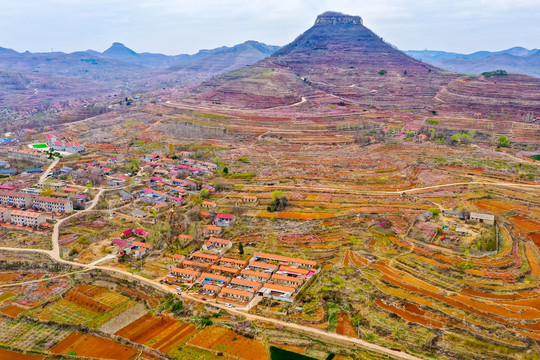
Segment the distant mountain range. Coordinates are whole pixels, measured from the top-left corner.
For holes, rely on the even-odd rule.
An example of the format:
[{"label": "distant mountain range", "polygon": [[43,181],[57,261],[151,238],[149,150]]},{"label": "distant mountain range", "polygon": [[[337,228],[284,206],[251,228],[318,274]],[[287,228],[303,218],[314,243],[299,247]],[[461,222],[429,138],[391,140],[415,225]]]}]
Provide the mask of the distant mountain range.
[{"label": "distant mountain range", "polygon": [[[270,55],[280,47],[253,41],[249,41],[230,47],[225,46],[208,50],[201,50],[194,55],[183,54],[171,56],[151,53],[138,53],[117,42],[103,52],[89,50],[70,53],[56,52],[42,53],[20,52],[0,47],[0,91],[0,104],[5,106],[23,103],[27,99],[34,103],[45,100],[51,100],[56,96],[69,96],[68,89],[71,93],[79,95],[86,88],[90,96],[94,91],[102,92],[105,88],[110,93],[120,89],[130,91],[144,91],[159,87],[195,84],[216,75],[250,65]],[[77,83],[72,80],[78,80],[82,91],[74,91]],[[49,91],[39,91],[40,87]],[[18,101],[10,101],[15,96]]]},{"label": "distant mountain range", "polygon": [[476,74],[496,70],[506,70],[507,72],[524,74],[537,77],[540,77],[540,49],[534,49],[530,50],[522,47],[514,47],[509,49],[496,52],[480,51],[470,54],[463,54],[450,52],[427,50],[414,50],[406,51],[407,54],[417,59],[441,68],[456,72],[465,73],[474,73]]}]

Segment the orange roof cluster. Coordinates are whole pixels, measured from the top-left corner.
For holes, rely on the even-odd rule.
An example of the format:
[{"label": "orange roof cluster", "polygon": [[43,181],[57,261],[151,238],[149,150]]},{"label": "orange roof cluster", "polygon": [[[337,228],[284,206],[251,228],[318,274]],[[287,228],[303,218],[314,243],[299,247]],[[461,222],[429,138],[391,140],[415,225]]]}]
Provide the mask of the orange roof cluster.
[{"label": "orange roof cluster", "polygon": [[315,266],[316,262],[315,261],[307,260],[296,258],[288,257],[284,256],[265,253],[260,252],[256,252],[253,256],[255,257],[259,257],[266,258],[271,260],[284,262],[291,263],[297,263],[306,265],[311,266]]},{"label": "orange roof cluster", "polygon": [[295,277],[283,275],[278,274],[274,274],[272,277],[272,279],[287,281],[288,281],[296,283],[300,283],[303,281],[300,279]]},{"label": "orange roof cluster", "polygon": [[222,230],[221,227],[218,226],[208,225],[206,229],[206,230],[211,231],[220,231]]}]

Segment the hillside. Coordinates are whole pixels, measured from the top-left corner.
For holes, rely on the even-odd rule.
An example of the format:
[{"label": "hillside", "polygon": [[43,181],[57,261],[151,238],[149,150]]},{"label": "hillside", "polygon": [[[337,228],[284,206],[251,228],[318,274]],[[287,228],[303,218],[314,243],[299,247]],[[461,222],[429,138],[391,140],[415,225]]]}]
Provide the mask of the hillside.
[{"label": "hillside", "polygon": [[201,99],[239,107],[264,108],[291,104],[300,101],[302,97],[329,96],[338,101],[377,105],[385,107],[392,106],[424,107],[433,97],[439,88],[450,81],[455,75],[442,74],[437,68],[425,64],[412,58],[381,40],[381,38],[364,26],[360,17],[328,12],[319,16],[313,26],[291,43],[276,52],[271,56],[247,68],[220,76],[205,83],[196,90]]},{"label": "hillside", "polygon": [[[197,87],[191,100],[193,103],[202,101],[209,105],[223,105],[240,109],[267,109],[288,107],[318,112],[326,113],[330,107],[340,104],[395,110],[420,111],[426,114],[472,115],[472,109],[478,109],[496,118],[504,118],[511,114],[521,117],[529,111],[540,112],[539,84],[536,78],[509,74],[497,84],[497,79],[486,80],[449,72],[415,59],[383,41],[380,37],[364,26],[361,17],[328,12],[319,16],[312,27],[269,57],[251,66],[213,78]],[[503,54],[494,56],[507,58],[515,55]],[[495,69],[477,67],[479,72]],[[536,60],[540,56],[536,54],[528,57]],[[485,61],[484,59],[466,61]]]},{"label": "hillside", "polygon": [[[92,50],[69,53],[58,52],[44,53],[19,52],[9,49],[0,47],[0,71],[3,75],[0,84],[0,105],[11,106],[19,106],[27,101],[27,105],[39,104],[44,101],[53,102],[68,98],[73,98],[73,94],[94,96],[105,88],[108,94],[120,91],[144,92],[158,88],[196,84],[213,76],[252,64],[266,57],[275,51],[278,47],[250,41],[231,47],[223,47],[207,50],[202,50],[192,55],[183,54],[172,56],[148,53],[138,53],[117,42],[102,53]],[[48,89],[41,92],[37,89]]]}]

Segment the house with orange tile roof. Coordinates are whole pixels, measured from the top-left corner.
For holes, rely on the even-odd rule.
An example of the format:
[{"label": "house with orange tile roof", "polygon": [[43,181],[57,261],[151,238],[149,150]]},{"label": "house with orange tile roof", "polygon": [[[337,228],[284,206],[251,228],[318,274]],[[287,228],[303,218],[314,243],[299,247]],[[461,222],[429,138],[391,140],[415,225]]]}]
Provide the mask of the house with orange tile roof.
[{"label": "house with orange tile roof", "polygon": [[259,252],[255,252],[252,258],[252,261],[258,261],[272,263],[284,263],[293,266],[301,266],[309,268],[313,267],[317,264],[315,261],[289,257],[273,254]]},{"label": "house with orange tile roof", "polygon": [[303,282],[303,279],[298,277],[282,275],[280,274],[273,274],[270,280],[272,283],[280,285],[292,287],[297,288],[301,286]]},{"label": "house with orange tile roof", "polygon": [[218,298],[218,302],[228,302],[232,301],[237,302],[241,304],[244,304],[248,302],[253,298],[254,294],[253,292],[246,291],[225,287],[221,289]]},{"label": "house with orange tile roof", "polygon": [[204,263],[208,263],[212,264],[218,261],[219,257],[215,255],[207,254],[200,252],[196,252],[191,255],[191,256],[190,260],[195,261],[199,261]]},{"label": "house with orange tile roof", "polygon": [[248,261],[230,258],[226,257],[223,257],[219,259],[219,265],[238,268],[243,268],[247,266],[248,265]]},{"label": "house with orange tile roof", "polygon": [[271,274],[269,273],[255,271],[247,269],[243,269],[240,274],[240,278],[252,281],[259,282],[265,282],[270,278]]},{"label": "house with orange tile roof", "polygon": [[240,273],[240,269],[233,268],[217,265],[212,265],[210,269],[215,273],[224,275],[225,276],[235,276],[239,274]]},{"label": "house with orange tile roof", "polygon": [[286,286],[274,284],[267,281],[259,291],[258,289],[258,294],[264,297],[290,302],[292,302],[297,289],[293,287]]},{"label": "house with orange tile roof", "polygon": [[200,273],[200,272],[192,268],[178,268],[176,267],[171,270],[171,275],[181,279],[184,282],[192,284],[198,277]]}]

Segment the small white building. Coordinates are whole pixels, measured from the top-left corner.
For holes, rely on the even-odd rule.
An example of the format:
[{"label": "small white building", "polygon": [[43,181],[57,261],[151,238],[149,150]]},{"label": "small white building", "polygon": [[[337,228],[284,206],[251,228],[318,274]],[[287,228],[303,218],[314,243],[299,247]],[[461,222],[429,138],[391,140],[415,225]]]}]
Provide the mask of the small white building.
[{"label": "small white building", "polygon": [[472,212],[470,214],[470,219],[472,220],[476,220],[482,223],[490,225],[494,225],[495,221],[494,215],[480,213]]}]

